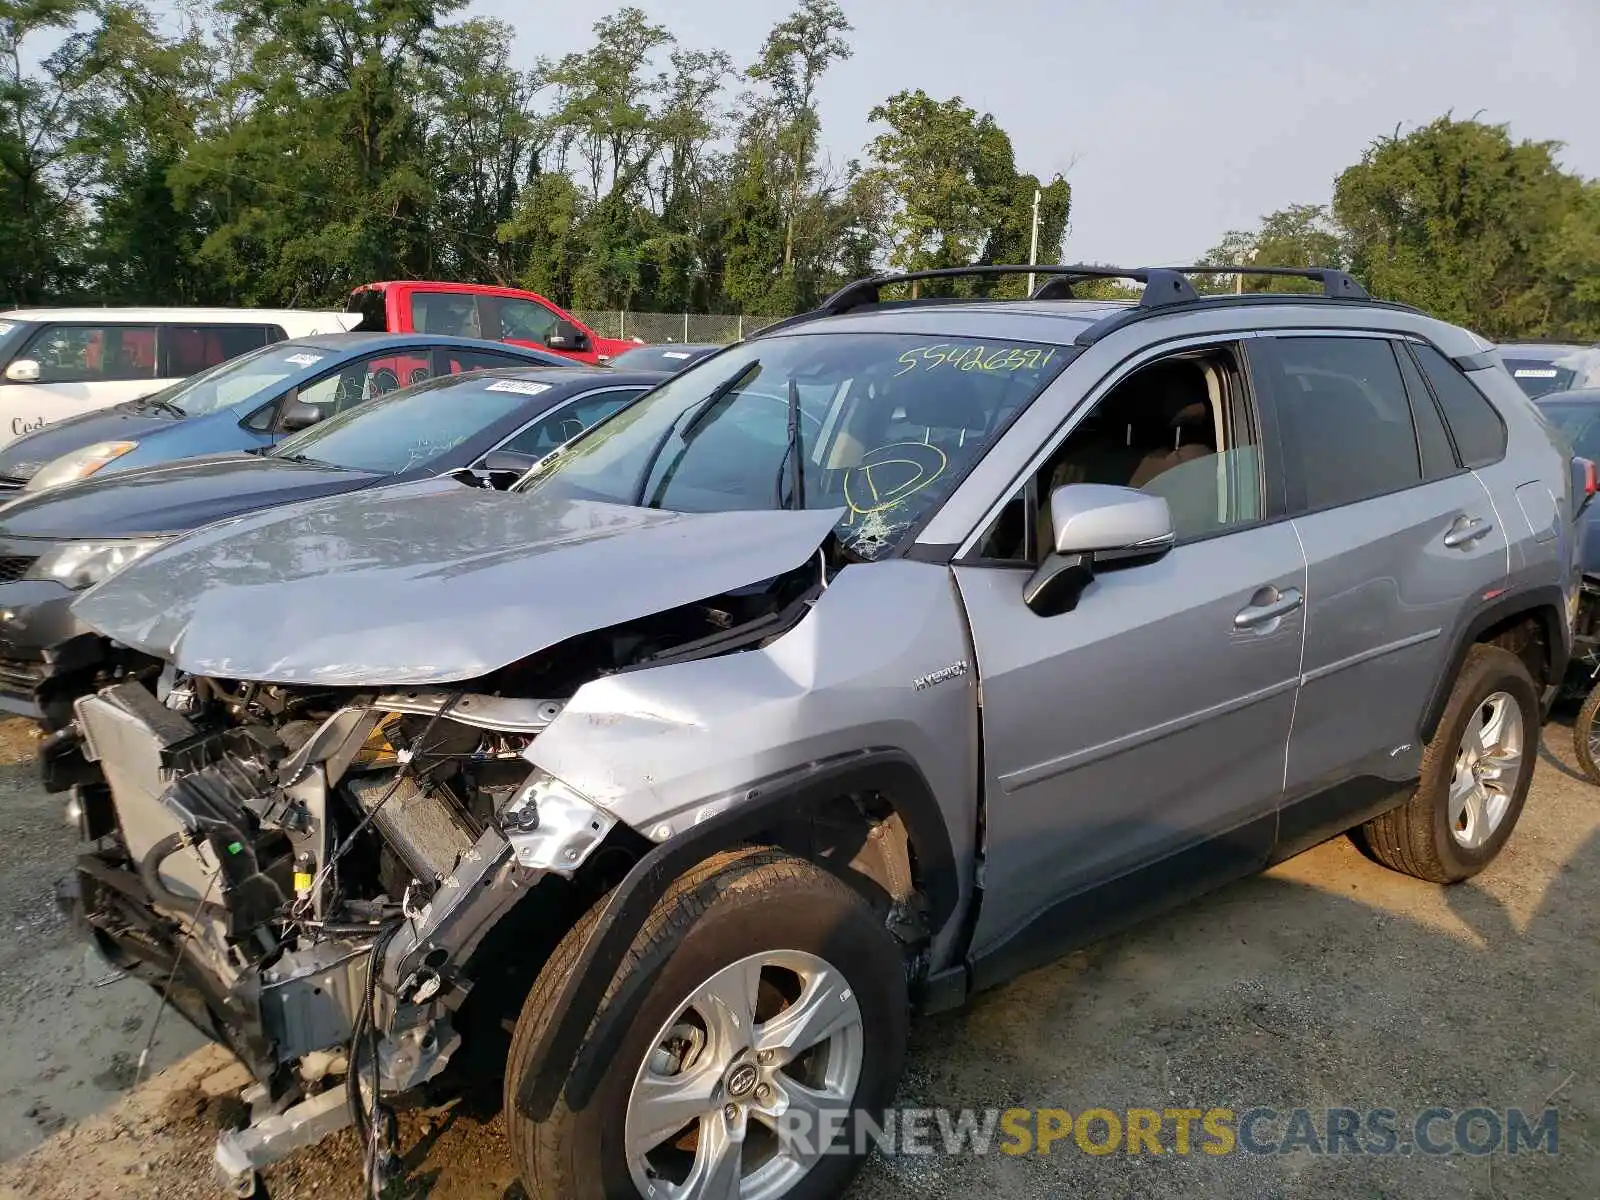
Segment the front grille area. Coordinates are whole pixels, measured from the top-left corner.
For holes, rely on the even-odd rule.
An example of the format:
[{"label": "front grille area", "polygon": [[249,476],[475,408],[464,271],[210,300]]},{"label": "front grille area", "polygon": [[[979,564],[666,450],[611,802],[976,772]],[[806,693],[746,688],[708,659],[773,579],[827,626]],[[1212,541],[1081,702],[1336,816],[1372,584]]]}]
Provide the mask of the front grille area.
[{"label": "front grille area", "polygon": [[37,556],[0,556],[0,583],[6,583],[15,582],[24,578],[29,570],[37,560]]}]

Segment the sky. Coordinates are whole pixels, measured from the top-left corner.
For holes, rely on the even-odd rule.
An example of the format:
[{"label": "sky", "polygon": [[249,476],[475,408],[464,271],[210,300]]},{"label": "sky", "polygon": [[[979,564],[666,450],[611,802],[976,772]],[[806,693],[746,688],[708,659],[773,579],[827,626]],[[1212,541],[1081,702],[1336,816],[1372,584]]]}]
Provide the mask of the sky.
[{"label": "sky", "polygon": [[[1046,177],[1062,172],[1074,188],[1066,260],[1136,265],[1196,259],[1231,229],[1252,228],[1261,215],[1291,204],[1327,202],[1335,176],[1376,140],[1447,113],[1509,125],[1514,137],[1565,142],[1559,159],[1569,171],[1600,178],[1600,5],[1596,0],[1522,0],[1519,4],[1458,0],[1192,0],[1111,0],[1093,5],[1046,0],[840,0],[854,27],[854,58],[833,67],[819,98],[824,144],[839,162],[858,156],[873,134],[867,112],[898,90],[921,88],[939,100],[957,94],[971,107],[992,113],[1014,141],[1018,169]],[[741,67],[753,61],[769,28],[794,8],[794,0],[633,0],[688,47],[727,50]],[[469,14],[501,17],[517,29],[513,61],[522,66],[589,45],[591,25],[618,4],[530,4],[525,0],[471,0]]]}]

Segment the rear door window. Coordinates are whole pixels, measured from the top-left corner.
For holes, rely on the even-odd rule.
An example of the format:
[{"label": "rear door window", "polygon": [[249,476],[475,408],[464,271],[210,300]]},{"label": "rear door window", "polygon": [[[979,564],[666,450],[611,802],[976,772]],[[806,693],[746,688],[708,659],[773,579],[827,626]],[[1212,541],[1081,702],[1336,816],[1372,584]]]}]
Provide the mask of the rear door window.
[{"label": "rear door window", "polygon": [[59,324],[44,326],[31,338],[18,357],[37,361],[40,369],[39,383],[107,382],[156,378],[156,327],[152,325],[116,325]]},{"label": "rear door window", "polygon": [[1392,343],[1385,338],[1331,337],[1272,338],[1272,394],[1281,425],[1291,511],[1315,511],[1334,508],[1421,484],[1422,476],[1412,415]]},{"label": "rear door window", "polygon": [[1438,407],[1411,355],[1403,350],[1397,350],[1397,357],[1411,404],[1424,477],[1428,480],[1446,477],[1460,469],[1451,440]]},{"label": "rear door window", "polygon": [[275,326],[240,324],[177,325],[162,326],[164,349],[161,375],[165,378],[184,378],[254,349],[282,339],[284,333]]},{"label": "rear door window", "polygon": [[1415,344],[1411,348],[1442,410],[1462,462],[1466,467],[1480,467],[1499,461],[1506,453],[1506,429],[1498,413],[1489,401],[1464,374],[1432,346]]},{"label": "rear door window", "polygon": [[387,353],[347,362],[335,372],[299,388],[297,397],[299,401],[320,407],[328,417],[352,407],[364,401],[396,390],[405,384],[421,382],[430,377],[425,360]]},{"label": "rear door window", "polygon": [[490,369],[500,369],[530,365],[526,359],[510,354],[501,354],[490,351],[463,351],[450,348],[436,351],[438,360],[443,364],[440,373],[458,374],[463,372]]},{"label": "rear door window", "polygon": [[483,321],[478,298],[473,294],[419,291],[412,294],[411,303],[412,328],[415,332],[475,338],[483,338]]}]

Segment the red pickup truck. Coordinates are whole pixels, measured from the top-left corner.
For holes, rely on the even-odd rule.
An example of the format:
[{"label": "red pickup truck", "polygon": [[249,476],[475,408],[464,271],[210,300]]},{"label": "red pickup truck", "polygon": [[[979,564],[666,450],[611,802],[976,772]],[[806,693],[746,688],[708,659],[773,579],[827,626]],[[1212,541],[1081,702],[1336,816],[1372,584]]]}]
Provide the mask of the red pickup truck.
[{"label": "red pickup truck", "polygon": [[421,332],[480,338],[545,349],[591,364],[604,362],[624,350],[642,343],[639,339],[623,340],[602,337],[539,294],[489,285],[424,281],[373,282],[354,289],[345,310],[362,315],[356,331]]}]

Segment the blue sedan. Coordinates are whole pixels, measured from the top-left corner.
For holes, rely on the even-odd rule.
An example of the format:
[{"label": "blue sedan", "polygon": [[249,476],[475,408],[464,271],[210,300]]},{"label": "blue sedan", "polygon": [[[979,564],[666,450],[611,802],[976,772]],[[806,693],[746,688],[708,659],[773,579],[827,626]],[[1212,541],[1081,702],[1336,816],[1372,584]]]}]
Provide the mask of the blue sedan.
[{"label": "blue sedan", "polygon": [[480,369],[547,365],[570,366],[572,361],[545,351],[472,339],[417,333],[341,333],[281,341],[237,357],[140,400],[66,419],[15,440],[0,453],[0,491],[38,491],[74,483],[96,475],[202,455],[261,448],[370,398],[431,377]]}]

